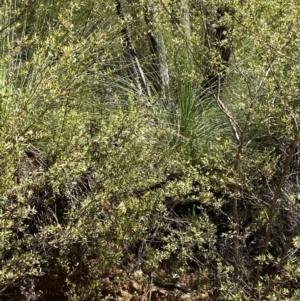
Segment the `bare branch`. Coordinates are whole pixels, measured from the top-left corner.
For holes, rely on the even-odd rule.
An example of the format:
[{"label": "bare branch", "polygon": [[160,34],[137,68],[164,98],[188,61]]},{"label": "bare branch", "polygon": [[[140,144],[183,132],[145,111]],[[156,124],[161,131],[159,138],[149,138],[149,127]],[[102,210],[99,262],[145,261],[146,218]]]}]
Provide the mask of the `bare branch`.
[{"label": "bare branch", "polygon": [[240,137],[241,129],[238,124],[233,117],[229,110],[222,101],[220,95],[221,94],[220,87],[221,83],[219,78],[218,86],[218,90],[216,95],[214,95],[215,98],[219,107],[221,110],[225,115],[226,116],[231,127],[234,135],[237,142],[238,144],[240,141]]},{"label": "bare branch", "polygon": [[[260,255],[264,257],[266,255],[270,242],[275,216],[275,212],[277,208],[278,202],[281,192],[283,186],[290,167],[291,162],[296,150],[299,140],[300,131],[298,128],[294,138],[291,144],[290,151],[289,149],[288,155],[284,163],[283,170],[279,182],[275,191],[273,199],[270,205],[268,216],[268,222],[266,226],[266,234],[263,246]],[[251,295],[254,296],[261,274],[262,270],[262,263],[260,263],[257,268],[256,276],[254,281]]]}]

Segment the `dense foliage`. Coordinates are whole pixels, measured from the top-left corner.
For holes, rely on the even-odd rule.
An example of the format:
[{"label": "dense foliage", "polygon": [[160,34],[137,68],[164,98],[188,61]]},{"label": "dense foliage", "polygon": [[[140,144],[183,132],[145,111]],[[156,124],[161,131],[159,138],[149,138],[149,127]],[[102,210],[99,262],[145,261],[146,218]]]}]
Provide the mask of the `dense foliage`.
[{"label": "dense foliage", "polygon": [[300,10],[296,0],[286,2],[277,0],[225,1],[209,0],[95,1],[3,0],[0,6],[0,300],[299,300],[300,240],[299,134],[299,86]]}]

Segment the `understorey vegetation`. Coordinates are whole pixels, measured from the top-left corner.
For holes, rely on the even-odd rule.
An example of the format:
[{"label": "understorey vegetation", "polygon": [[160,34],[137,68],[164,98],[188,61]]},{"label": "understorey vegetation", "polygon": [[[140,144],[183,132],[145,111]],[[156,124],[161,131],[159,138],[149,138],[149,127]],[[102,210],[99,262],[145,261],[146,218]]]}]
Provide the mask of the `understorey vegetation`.
[{"label": "understorey vegetation", "polygon": [[124,300],[300,300],[300,227],[299,86],[300,12],[297,1],[265,0],[238,1],[197,0],[105,1],[3,0],[0,6],[0,300]]}]

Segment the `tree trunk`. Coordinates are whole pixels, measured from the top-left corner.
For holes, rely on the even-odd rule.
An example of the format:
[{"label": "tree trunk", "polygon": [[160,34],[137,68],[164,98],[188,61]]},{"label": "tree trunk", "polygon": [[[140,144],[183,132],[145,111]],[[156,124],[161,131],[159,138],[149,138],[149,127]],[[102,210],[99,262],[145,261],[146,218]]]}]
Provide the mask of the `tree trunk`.
[{"label": "tree trunk", "polygon": [[148,37],[149,35],[150,50],[152,55],[154,56],[153,69],[155,72],[154,80],[153,81],[154,87],[157,93],[166,92],[169,88],[169,75],[168,66],[165,47],[163,36],[157,26],[158,21],[157,16],[158,8],[157,4],[154,3],[150,4],[145,4],[145,20],[149,30]]},{"label": "tree trunk", "polygon": [[146,78],[138,59],[137,54],[131,35],[130,29],[128,25],[127,20],[124,4],[124,0],[116,0],[116,7],[118,15],[122,21],[123,21],[124,25],[121,31],[124,42],[124,49],[125,57],[129,63],[129,76],[133,81],[137,90],[141,95],[144,90],[148,96],[150,96],[150,90],[146,80]]},{"label": "tree trunk", "polygon": [[204,76],[205,78],[202,84],[203,92],[203,97],[215,97],[219,91],[222,91],[222,87],[225,79],[226,71],[232,50],[232,45],[230,39],[230,35],[232,31],[232,26],[223,24],[221,19],[227,14],[233,17],[234,11],[229,5],[222,5],[215,9],[208,7],[203,7],[201,8],[204,20],[204,27],[205,47],[207,51],[207,55],[204,70]]}]

